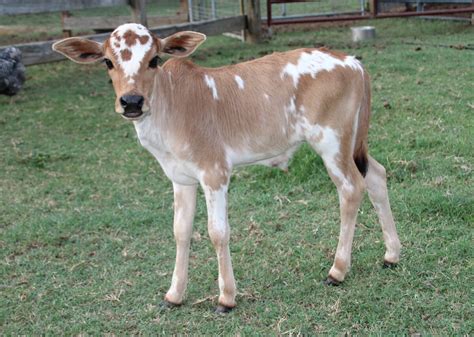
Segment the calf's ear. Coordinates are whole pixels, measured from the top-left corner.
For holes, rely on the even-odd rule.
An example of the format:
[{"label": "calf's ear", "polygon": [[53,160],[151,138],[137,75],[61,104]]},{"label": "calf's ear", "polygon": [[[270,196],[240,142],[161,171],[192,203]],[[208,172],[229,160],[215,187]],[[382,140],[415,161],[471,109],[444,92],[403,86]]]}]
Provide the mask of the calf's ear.
[{"label": "calf's ear", "polygon": [[197,32],[187,31],[182,31],[174,34],[160,41],[161,47],[160,52],[167,54],[174,57],[184,57],[188,56],[194,52],[199,46],[202,43],[206,40],[206,35]]},{"label": "calf's ear", "polygon": [[73,61],[77,63],[86,64],[97,62],[102,60],[104,56],[102,50],[102,44],[91,40],[75,37],[64,39],[53,44],[52,48],[53,50],[62,54]]}]

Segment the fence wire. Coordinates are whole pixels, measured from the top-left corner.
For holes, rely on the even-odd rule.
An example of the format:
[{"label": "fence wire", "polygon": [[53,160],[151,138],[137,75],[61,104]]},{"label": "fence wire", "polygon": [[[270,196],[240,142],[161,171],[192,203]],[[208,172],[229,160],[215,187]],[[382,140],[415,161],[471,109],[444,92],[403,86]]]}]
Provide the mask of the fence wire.
[{"label": "fence wire", "polygon": [[[367,5],[367,0],[318,0],[311,2],[298,3],[276,4],[272,5],[273,14],[274,18],[283,17],[318,15],[342,14],[348,12],[364,12]],[[201,21],[222,18],[239,15],[241,14],[240,0],[188,0],[189,10],[191,21]],[[262,18],[265,19],[267,11],[267,0],[260,1]]]}]

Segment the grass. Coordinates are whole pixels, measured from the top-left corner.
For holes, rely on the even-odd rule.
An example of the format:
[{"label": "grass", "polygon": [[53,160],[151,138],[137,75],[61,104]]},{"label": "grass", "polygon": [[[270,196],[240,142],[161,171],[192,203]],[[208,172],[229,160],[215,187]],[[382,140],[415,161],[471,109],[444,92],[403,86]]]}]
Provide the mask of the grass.
[{"label": "grass", "polygon": [[366,199],[361,208],[354,244],[352,269],[342,287],[326,288],[321,283],[332,264],[339,228],[337,196],[320,159],[305,146],[296,154],[288,174],[259,166],[236,170],[232,180],[230,194],[231,251],[238,287],[238,309],[224,317],[213,315],[217,292],[217,268],[215,254],[206,233],[205,202],[200,194],[193,236],[189,284],[185,305],[175,310],[163,311],[158,306],[170,283],[174,259],[172,224],[172,187],[153,158],[138,144],[133,127],[113,113],[113,92],[103,65],[87,67],[65,62],[29,67],[26,87],[17,97],[0,97],[0,210],[0,331],[1,335],[24,334],[194,334],[198,335],[311,334],[377,334],[472,335],[472,319],[473,129],[474,95],[472,89],[473,50],[474,29],[466,24],[416,20],[376,20],[377,41],[362,45],[351,45],[347,27],[309,28],[277,33],[271,41],[254,47],[226,37],[210,37],[193,58],[204,66],[217,66],[252,58],[272,51],[323,44],[359,56],[373,77],[373,113],[370,141],[371,154],[387,167],[392,206],[403,248],[401,264],[395,270],[382,270],[383,242],[376,216]]}]

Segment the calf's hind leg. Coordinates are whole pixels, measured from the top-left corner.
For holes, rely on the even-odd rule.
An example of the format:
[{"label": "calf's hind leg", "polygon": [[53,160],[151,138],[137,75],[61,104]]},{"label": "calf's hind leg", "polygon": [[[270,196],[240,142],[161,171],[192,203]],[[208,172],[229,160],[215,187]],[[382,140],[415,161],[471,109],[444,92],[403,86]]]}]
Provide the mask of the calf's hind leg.
[{"label": "calf's hind leg", "polygon": [[365,179],[366,186],[368,191],[369,197],[377,213],[382,229],[386,250],[384,258],[384,267],[390,267],[399,262],[401,246],[397,233],[390,206],[387,189],[385,168],[373,158],[369,156],[369,164],[367,173]]},{"label": "calf's hind leg", "polygon": [[349,169],[343,173],[343,178],[335,174],[327,164],[326,165],[333,181],[336,184],[339,198],[340,208],[340,230],[338,243],[335,256],[334,262],[329,272],[328,278],[325,280],[325,284],[332,285],[337,285],[344,280],[346,274],[350,268],[351,260],[352,245],[359,206],[363,196],[364,188],[363,179],[357,169],[355,164],[352,162],[347,165]]},{"label": "calf's hind leg", "polygon": [[348,150],[340,151],[340,143],[336,133],[328,128],[315,142],[310,138],[308,141],[322,158],[330,176],[337,188],[340,206],[340,234],[334,261],[325,284],[337,285],[344,280],[346,274],[350,267],[352,246],[357,214],[364,190],[364,181],[362,176],[358,170],[351,155],[347,155]]}]

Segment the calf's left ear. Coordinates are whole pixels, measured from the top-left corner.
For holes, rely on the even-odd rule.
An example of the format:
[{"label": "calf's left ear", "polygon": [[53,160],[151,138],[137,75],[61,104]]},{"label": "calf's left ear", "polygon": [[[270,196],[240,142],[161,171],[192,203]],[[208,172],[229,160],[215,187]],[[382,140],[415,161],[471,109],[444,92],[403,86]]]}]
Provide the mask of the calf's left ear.
[{"label": "calf's left ear", "polygon": [[176,57],[184,57],[188,56],[194,52],[199,46],[202,43],[206,40],[206,35],[197,32],[187,31],[183,31],[174,34],[160,41],[161,47],[160,52]]},{"label": "calf's left ear", "polygon": [[87,64],[97,62],[102,60],[104,56],[102,50],[102,44],[91,40],[76,37],[68,38],[67,39],[61,40],[53,44],[52,49],[62,54],[67,57],[73,61],[78,63]]}]

